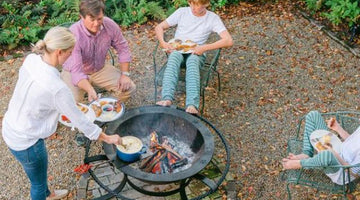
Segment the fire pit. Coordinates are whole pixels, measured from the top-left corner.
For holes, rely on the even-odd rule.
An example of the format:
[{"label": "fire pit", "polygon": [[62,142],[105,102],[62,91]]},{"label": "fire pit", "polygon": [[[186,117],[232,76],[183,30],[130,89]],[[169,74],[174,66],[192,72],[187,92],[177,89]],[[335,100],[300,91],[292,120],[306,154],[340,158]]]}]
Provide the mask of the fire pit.
[{"label": "fire pit", "polygon": [[104,144],[104,150],[109,159],[114,161],[115,165],[124,173],[139,180],[160,183],[165,183],[178,181],[192,176],[200,171],[208,164],[212,157],[214,149],[214,140],[212,135],[208,128],[195,117],[184,112],[178,110],[165,107],[155,106],[150,107],[143,107],[129,111],[120,119],[110,124],[109,125],[106,131],[107,134],[118,134],[121,136],[131,135],[140,138],[144,144],[149,144],[150,133],[153,131],[157,132],[159,137],[168,136],[179,143],[188,144],[193,153],[193,160],[188,168],[176,173],[155,174],[146,172],[136,167],[137,163],[130,165],[121,161],[116,155],[116,147],[113,145]]},{"label": "fire pit", "polygon": [[[187,199],[185,188],[190,182],[194,178],[201,181],[211,189],[205,194],[200,196],[199,199],[210,194],[216,190],[224,179],[229,169],[229,151],[226,142],[221,134],[206,120],[198,116],[191,115],[181,110],[167,107],[155,106],[146,106],[129,110],[119,119],[107,124],[106,133],[110,135],[115,134],[122,136],[130,135],[139,138],[145,146],[150,147],[150,143],[151,133],[156,133],[158,138],[165,138],[175,143],[174,148],[174,154],[180,156],[182,161],[186,159],[186,163],[184,163],[179,167],[172,171],[167,173],[156,173],[140,169],[146,159],[153,156],[149,148],[147,153],[141,156],[140,160],[133,163],[127,163],[119,159],[116,153],[116,146],[104,143],[103,148],[107,158],[117,168],[124,173],[124,179],[117,189],[111,190],[101,183],[91,170],[89,171],[93,178],[102,187],[109,192],[109,197],[116,196],[126,200],[120,193],[126,183],[141,193],[153,196],[166,196],[180,192],[181,199]],[[217,183],[201,174],[198,173],[207,166],[211,160],[214,152],[214,136],[207,126],[203,122],[207,123],[210,127],[214,129],[222,141],[226,149],[227,157],[226,169]],[[147,183],[160,184],[180,183],[179,188],[171,191],[163,192],[156,192],[144,190],[133,183],[127,178],[128,176]],[[92,158],[87,157],[89,145],[87,149],[84,162],[89,163],[93,161],[102,159],[105,160],[104,155],[96,156]]]}]

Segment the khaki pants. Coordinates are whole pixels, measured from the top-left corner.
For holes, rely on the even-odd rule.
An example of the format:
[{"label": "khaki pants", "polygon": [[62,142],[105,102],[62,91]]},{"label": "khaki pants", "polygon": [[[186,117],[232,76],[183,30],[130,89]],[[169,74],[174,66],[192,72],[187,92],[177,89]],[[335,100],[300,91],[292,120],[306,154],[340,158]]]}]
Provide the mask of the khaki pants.
[{"label": "khaki pants", "polygon": [[[89,75],[89,82],[94,86],[101,88],[103,88],[110,92],[122,102],[126,102],[135,91],[136,89],[136,85],[131,80],[131,86],[128,90],[124,92],[120,91],[117,89],[118,81],[121,75],[121,71],[110,64],[106,63],[104,67],[99,71]],[[71,79],[71,73],[65,70],[62,70],[61,75],[62,80],[66,83],[72,92],[76,101],[78,102],[82,102],[84,97],[85,91],[76,86],[73,85]]]}]

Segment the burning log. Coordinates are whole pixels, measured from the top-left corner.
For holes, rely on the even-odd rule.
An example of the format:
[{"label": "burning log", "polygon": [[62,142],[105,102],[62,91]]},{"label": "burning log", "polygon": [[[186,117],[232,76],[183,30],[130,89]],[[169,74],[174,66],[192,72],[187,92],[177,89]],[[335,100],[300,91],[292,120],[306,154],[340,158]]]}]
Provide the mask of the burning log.
[{"label": "burning log", "polygon": [[170,173],[175,169],[182,166],[188,164],[188,159],[184,158],[174,150],[173,149],[169,144],[168,139],[164,136],[163,141],[160,145],[157,134],[154,130],[151,134],[150,145],[150,150],[155,153],[150,156],[142,160],[142,161],[139,168],[146,172],[149,172],[157,174],[164,173]]}]

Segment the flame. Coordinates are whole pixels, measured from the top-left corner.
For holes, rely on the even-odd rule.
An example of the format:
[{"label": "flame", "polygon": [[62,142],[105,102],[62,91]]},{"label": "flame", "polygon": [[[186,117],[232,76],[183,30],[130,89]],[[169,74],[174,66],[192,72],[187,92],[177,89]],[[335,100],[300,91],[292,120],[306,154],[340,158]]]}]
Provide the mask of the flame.
[{"label": "flame", "polygon": [[174,167],[183,165],[184,158],[176,152],[174,150],[167,137],[162,137],[162,141],[163,140],[161,144],[159,142],[157,133],[154,130],[150,135],[150,148],[153,153],[154,151],[154,154],[147,159],[144,160],[140,168],[148,172],[151,172],[155,174],[166,173],[170,173],[172,172]]},{"label": "flame", "polygon": [[158,146],[159,141],[158,143],[158,137],[156,132],[154,130],[150,135],[150,145],[151,147],[156,146]]}]

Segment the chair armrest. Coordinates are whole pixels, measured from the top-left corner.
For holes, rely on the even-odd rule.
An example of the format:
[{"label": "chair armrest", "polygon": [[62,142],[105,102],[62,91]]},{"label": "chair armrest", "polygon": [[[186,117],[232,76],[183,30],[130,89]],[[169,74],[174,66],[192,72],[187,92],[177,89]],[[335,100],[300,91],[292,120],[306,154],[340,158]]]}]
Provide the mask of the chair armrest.
[{"label": "chair armrest", "polygon": [[301,166],[308,169],[312,169],[321,168],[321,169],[326,168],[342,168],[347,169],[349,168],[360,167],[360,163],[356,163],[358,164],[350,165],[339,165],[325,166],[327,167],[321,166]]},{"label": "chair armrest", "polygon": [[220,56],[221,48],[219,49],[214,50],[215,52],[213,58],[212,58],[210,63],[209,66],[210,69],[215,71],[216,69],[216,65],[217,67],[218,60]]}]

